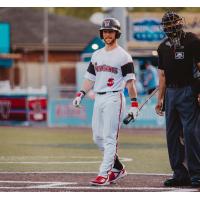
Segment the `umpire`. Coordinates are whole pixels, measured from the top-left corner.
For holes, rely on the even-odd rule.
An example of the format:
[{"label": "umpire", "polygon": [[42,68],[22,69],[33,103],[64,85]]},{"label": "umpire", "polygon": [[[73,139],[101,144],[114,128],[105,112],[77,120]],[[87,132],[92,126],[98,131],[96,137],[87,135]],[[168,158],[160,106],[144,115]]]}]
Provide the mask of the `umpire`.
[{"label": "umpire", "polygon": [[[158,115],[163,115],[162,111],[164,95],[165,96],[166,130],[167,143],[170,163],[173,173],[173,177],[165,181],[164,185],[168,187],[179,186],[186,186],[190,185],[193,187],[200,187],[200,108],[198,104],[200,103],[200,89],[198,85],[195,89],[194,86],[194,81],[193,72],[194,68],[200,70],[200,39],[194,34],[190,32],[184,32],[183,29],[184,22],[182,17],[171,11],[164,14],[161,25],[167,37],[158,47],[159,67],[159,88],[158,101],[155,108]],[[179,138],[184,137],[184,144]]]}]

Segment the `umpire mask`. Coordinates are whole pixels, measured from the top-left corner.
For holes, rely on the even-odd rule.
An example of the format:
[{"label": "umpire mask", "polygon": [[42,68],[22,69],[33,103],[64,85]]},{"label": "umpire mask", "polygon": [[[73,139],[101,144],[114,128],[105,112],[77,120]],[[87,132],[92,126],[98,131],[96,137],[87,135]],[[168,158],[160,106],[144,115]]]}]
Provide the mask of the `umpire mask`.
[{"label": "umpire mask", "polygon": [[173,11],[169,11],[165,13],[162,19],[161,26],[166,35],[170,40],[170,41],[175,48],[177,48],[181,46],[180,42],[181,36],[183,32],[183,27],[184,23],[183,22],[183,18],[178,15],[174,12]]}]

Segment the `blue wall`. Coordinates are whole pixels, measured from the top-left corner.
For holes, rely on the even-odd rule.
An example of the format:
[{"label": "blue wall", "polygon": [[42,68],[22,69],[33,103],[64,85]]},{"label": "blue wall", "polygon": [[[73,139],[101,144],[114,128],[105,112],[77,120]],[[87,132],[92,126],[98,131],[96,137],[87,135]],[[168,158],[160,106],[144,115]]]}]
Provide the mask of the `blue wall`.
[{"label": "blue wall", "polygon": [[[82,101],[82,105],[80,109],[76,108],[73,107],[72,103],[72,99],[51,99],[49,100],[48,119],[48,125],[51,127],[75,126],[82,126],[91,127],[93,108],[94,101],[89,99],[85,99]],[[141,127],[158,128],[165,127],[165,118],[160,116],[156,115],[155,111],[156,97],[154,97],[143,107],[137,119],[133,124],[132,122],[127,126],[123,125],[123,127],[133,128],[134,127]],[[138,102],[143,102],[145,98],[146,97],[140,97]],[[128,105],[129,105],[129,98],[126,99]],[[127,106],[127,110],[128,110],[128,106]]]}]

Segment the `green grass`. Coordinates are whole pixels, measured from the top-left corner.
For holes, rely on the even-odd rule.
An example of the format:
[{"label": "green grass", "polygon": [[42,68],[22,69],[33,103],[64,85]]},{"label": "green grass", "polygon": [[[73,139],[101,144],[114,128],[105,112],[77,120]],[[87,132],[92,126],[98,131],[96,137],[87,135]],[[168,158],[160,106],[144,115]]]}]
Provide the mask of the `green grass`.
[{"label": "green grass", "polygon": [[[0,127],[0,171],[80,171],[91,172],[98,171],[102,155],[97,148],[94,143],[93,145],[91,129],[53,128],[29,128],[7,127]],[[150,133],[146,132],[138,133],[135,129],[132,134],[124,129],[122,129],[120,133],[119,142],[119,148],[118,152],[121,158],[131,158],[132,162],[124,162],[129,172],[168,173],[172,172],[170,170],[165,139],[164,131],[160,133]],[[9,162],[43,162],[43,163],[32,164],[14,163],[7,163]],[[71,163],[48,164],[44,162],[72,162]],[[86,163],[92,161],[100,161],[97,163]],[[81,163],[72,163],[79,161]]]}]

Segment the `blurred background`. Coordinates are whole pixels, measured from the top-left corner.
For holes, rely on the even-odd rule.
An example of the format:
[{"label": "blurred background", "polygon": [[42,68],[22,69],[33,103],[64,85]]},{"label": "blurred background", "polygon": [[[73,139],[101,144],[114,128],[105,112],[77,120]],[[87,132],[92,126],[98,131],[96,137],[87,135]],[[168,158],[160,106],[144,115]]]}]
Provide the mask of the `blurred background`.
[{"label": "blurred background", "polygon": [[[83,80],[83,76],[86,70],[92,54],[96,50],[103,47],[104,43],[99,37],[99,28],[104,17],[115,17],[121,22],[122,35],[118,43],[129,52],[133,58],[137,80],[136,84],[139,96],[139,103],[143,102],[146,97],[158,84],[157,64],[158,66],[157,49],[160,42],[166,37],[160,28],[161,19],[163,15],[169,8],[143,8],[97,7],[35,8],[0,8],[0,9],[0,125],[15,125],[30,126],[35,125],[53,127],[63,127],[67,126],[82,127],[91,127],[91,121],[94,95],[92,90],[84,100],[82,108],[78,109],[73,108],[72,103],[72,99],[80,87]],[[144,127],[163,128],[165,125],[163,117],[156,116],[154,109],[156,99],[154,96],[143,109],[137,121],[127,126],[130,127]],[[185,18],[186,25],[184,30],[194,32],[200,36],[200,8],[176,8],[172,9]],[[127,99],[127,105],[129,101],[126,89],[124,92]]]}]

